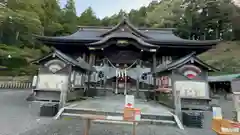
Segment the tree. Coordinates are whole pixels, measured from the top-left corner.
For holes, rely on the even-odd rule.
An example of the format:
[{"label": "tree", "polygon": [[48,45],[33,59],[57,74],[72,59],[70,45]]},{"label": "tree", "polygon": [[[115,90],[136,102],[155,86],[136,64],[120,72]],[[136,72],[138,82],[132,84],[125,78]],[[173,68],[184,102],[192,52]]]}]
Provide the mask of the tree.
[{"label": "tree", "polygon": [[178,18],[180,13],[180,15],[185,11],[182,8],[183,0],[172,0],[170,1],[164,0],[159,3],[160,4],[155,5],[154,9],[150,12],[147,13],[147,23],[153,27],[162,27],[160,28],[167,27],[173,27],[175,22],[174,20],[177,16]]},{"label": "tree", "polygon": [[[33,0],[34,1],[23,1],[9,0],[7,4],[7,7],[3,8],[0,8],[2,14],[1,15],[1,25],[0,27],[3,29],[0,29],[1,37],[1,42],[7,44],[24,44],[33,45],[32,34],[40,34],[42,31],[42,27],[39,15],[35,12],[30,9],[41,9],[38,7],[41,7],[39,3]],[[24,9],[22,9],[18,8],[20,7]]]},{"label": "tree", "polygon": [[89,7],[80,15],[82,16],[78,17],[78,25],[87,26],[87,25],[92,26],[97,26],[101,24],[100,19],[97,18],[94,12],[91,7]]},{"label": "tree", "polygon": [[63,16],[63,13],[61,9],[57,0],[43,0],[43,4],[42,6],[44,13],[44,15],[41,20],[43,24],[44,30],[44,35],[50,36],[54,36],[58,35],[64,30],[62,24],[61,25],[60,20]]},{"label": "tree", "polygon": [[68,0],[66,6],[65,4],[65,8],[63,10],[63,14],[61,22],[63,26],[64,32],[66,34],[70,34],[74,32],[75,30],[76,32],[77,26],[77,20],[76,11],[75,4],[74,0]]}]

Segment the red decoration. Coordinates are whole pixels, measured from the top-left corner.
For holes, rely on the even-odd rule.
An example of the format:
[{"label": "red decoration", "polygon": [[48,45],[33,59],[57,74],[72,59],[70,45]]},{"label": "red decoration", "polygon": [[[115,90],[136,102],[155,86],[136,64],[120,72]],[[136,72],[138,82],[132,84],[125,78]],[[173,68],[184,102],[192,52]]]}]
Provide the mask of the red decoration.
[{"label": "red decoration", "polygon": [[128,103],[127,106],[127,107],[131,108],[129,107],[132,107],[132,104],[130,103]]},{"label": "red decoration", "polygon": [[190,79],[192,79],[196,77],[194,74],[187,74],[186,76]]},{"label": "red decoration", "polygon": [[201,69],[197,67],[194,65],[185,65],[178,70],[182,73],[183,73],[183,75],[190,79],[194,79],[197,75],[201,73]]}]

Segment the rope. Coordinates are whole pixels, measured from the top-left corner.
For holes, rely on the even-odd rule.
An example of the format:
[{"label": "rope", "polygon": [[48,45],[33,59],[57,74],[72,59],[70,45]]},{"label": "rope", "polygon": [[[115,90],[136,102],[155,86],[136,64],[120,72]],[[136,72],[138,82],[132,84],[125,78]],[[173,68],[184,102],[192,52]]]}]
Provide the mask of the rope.
[{"label": "rope", "polygon": [[[133,67],[139,60],[138,58],[137,60],[136,60],[129,66],[124,69],[127,70]],[[118,69],[117,68],[117,67],[113,65],[111,61],[107,58],[104,58],[107,60],[111,67]]]}]

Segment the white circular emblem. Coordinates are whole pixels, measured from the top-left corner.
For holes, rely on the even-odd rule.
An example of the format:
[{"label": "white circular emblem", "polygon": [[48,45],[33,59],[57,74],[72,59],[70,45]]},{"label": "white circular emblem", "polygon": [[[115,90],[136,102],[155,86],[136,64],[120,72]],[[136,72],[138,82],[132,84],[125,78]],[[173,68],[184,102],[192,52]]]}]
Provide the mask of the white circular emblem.
[{"label": "white circular emblem", "polygon": [[201,69],[193,65],[185,65],[178,70],[182,73],[183,73],[183,75],[190,79],[192,79],[196,77],[197,75],[201,73]]}]

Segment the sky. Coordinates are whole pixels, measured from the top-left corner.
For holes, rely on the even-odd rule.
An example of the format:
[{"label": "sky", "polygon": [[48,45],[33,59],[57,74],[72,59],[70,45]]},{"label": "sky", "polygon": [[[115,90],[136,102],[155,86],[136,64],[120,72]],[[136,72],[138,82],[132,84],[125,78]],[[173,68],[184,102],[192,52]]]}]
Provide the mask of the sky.
[{"label": "sky", "polygon": [[[103,18],[106,16],[110,16],[114,14],[119,12],[122,9],[127,12],[128,12],[132,9],[138,9],[142,6],[146,6],[153,0],[75,0],[77,13],[79,15],[86,9],[91,6],[93,9],[97,17],[102,18]],[[67,0],[59,0],[60,2],[61,7],[65,7],[63,6],[65,5]]]}]

